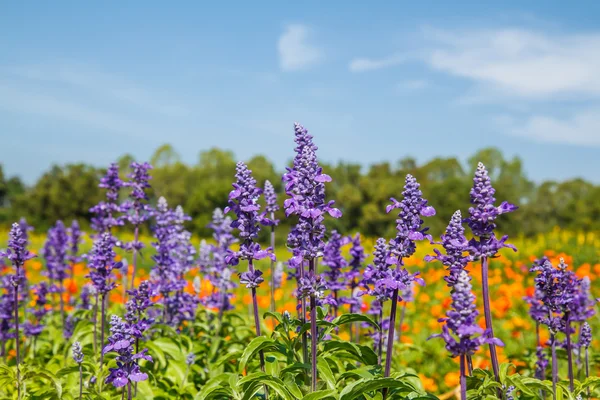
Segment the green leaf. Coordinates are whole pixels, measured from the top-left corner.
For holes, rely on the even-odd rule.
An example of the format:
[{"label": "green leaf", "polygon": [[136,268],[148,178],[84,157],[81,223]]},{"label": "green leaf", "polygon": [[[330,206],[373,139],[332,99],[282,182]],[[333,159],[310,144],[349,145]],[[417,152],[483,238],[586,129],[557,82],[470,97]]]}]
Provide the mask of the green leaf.
[{"label": "green leaf", "polygon": [[350,358],[368,365],[376,365],[378,362],[378,357],[370,347],[359,345],[349,342],[333,340],[330,340],[324,343],[324,350],[328,352],[335,353],[339,356],[341,352]]},{"label": "green leaf", "polygon": [[[213,394],[230,394],[231,392],[230,388],[226,385],[224,385],[229,379],[232,374],[230,373],[224,373],[213,378],[208,381],[202,388],[195,397],[195,400],[200,400],[209,399]],[[214,392],[219,391],[219,393]]]},{"label": "green leaf", "polygon": [[321,390],[309,394],[303,397],[302,396],[302,400],[317,400],[334,399],[334,400],[338,398],[337,394],[338,394],[336,390]]},{"label": "green leaf", "polygon": [[508,375],[510,368],[514,369],[514,364],[510,363],[504,363],[500,365],[499,378],[501,383],[505,382]]},{"label": "green leaf", "polygon": [[278,347],[277,343],[273,339],[262,336],[258,336],[251,341],[245,349],[240,359],[239,371],[244,371],[249,360],[261,351],[264,351],[268,349],[273,349]]},{"label": "green leaf", "polygon": [[275,319],[279,323],[281,324],[283,319],[283,317],[281,313],[277,312],[269,312],[271,311],[264,313],[263,318],[264,319],[268,318],[266,317],[271,317]]},{"label": "green leaf", "polygon": [[336,381],[332,371],[329,365],[325,359],[320,356],[317,361],[318,376],[325,381],[329,389],[336,389]]},{"label": "green leaf", "polygon": [[407,394],[412,392],[416,392],[416,388],[402,381],[391,378],[375,378],[377,379],[365,380],[359,380],[345,387],[340,394],[340,400],[350,400],[359,398],[362,394],[386,388],[389,389],[398,389],[402,393]]},{"label": "green leaf", "polygon": [[339,326],[351,323],[358,322],[364,322],[372,325],[375,329],[379,330],[379,325],[374,321],[366,315],[360,314],[343,314],[332,320],[332,324]]},{"label": "green leaf", "polygon": [[286,387],[283,381],[278,378],[272,376],[262,372],[258,372],[249,375],[239,380],[237,386],[240,387],[253,387],[258,383],[267,386],[275,391],[278,395],[286,400],[295,400],[295,398]]},{"label": "green leaf", "polygon": [[22,380],[25,381],[31,379],[38,378],[42,378],[50,381],[53,385],[58,398],[62,398],[62,386],[56,376],[50,372],[45,370],[30,370],[23,375]]},{"label": "green leaf", "polygon": [[59,378],[61,378],[67,375],[75,373],[79,373],[79,366],[77,365],[73,366],[70,366],[63,368],[56,372],[56,376]]}]

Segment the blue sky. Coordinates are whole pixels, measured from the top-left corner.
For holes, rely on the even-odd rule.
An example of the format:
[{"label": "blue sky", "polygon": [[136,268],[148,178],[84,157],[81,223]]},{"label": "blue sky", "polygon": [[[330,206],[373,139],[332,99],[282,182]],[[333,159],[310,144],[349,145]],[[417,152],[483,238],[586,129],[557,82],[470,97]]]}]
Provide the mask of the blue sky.
[{"label": "blue sky", "polygon": [[464,2],[460,3],[354,2],[231,2],[228,6],[190,1],[167,7],[165,2],[58,2],[4,2],[0,7],[0,161],[9,175],[18,174],[31,183],[53,163],[87,162],[103,166],[127,152],[141,160],[149,158],[156,147],[166,142],[172,143],[186,162],[196,162],[199,151],[215,146],[233,150],[241,160],[262,152],[281,167],[292,157],[294,120],[303,123],[316,138],[321,159],[332,162],[343,160],[366,164],[410,156],[424,162],[435,156],[456,156],[463,160],[484,146],[498,146],[508,157],[521,156],[528,176],[534,180],[582,177],[600,183],[600,2],[578,2],[576,8],[565,2]]}]

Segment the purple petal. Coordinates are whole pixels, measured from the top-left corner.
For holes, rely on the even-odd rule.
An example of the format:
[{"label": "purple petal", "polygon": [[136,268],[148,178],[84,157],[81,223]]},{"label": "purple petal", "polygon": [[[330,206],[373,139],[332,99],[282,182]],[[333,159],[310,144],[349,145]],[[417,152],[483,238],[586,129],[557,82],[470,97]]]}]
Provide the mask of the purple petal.
[{"label": "purple petal", "polygon": [[336,208],[332,208],[328,210],[329,215],[335,218],[339,218],[342,216],[342,212],[338,209]]},{"label": "purple petal", "polygon": [[418,241],[419,240],[423,240],[424,238],[423,234],[421,232],[415,231],[417,232],[413,232],[409,233],[408,238],[412,240]]},{"label": "purple petal", "polygon": [[320,183],[327,182],[331,182],[332,180],[332,179],[329,175],[325,174],[320,174],[315,177],[315,181],[318,182],[322,182]]},{"label": "purple petal", "polygon": [[128,383],[128,379],[125,377],[120,376],[120,377],[115,378],[112,383],[113,383],[113,386],[119,388],[117,387],[122,387],[126,385]]},{"label": "purple petal", "polygon": [[149,376],[145,373],[139,372],[135,373],[133,373],[129,375],[129,379],[134,382],[139,382],[147,379],[148,377]]},{"label": "purple petal", "polygon": [[437,213],[436,212],[434,208],[430,206],[427,206],[421,209],[421,215],[429,217],[429,216],[433,216]]}]

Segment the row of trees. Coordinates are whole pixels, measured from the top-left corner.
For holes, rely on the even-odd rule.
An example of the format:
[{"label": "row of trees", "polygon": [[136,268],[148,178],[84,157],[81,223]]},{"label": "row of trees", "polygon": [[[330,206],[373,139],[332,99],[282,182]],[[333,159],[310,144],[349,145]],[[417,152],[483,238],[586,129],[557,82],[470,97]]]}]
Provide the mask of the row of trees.
[{"label": "row of trees", "polygon": [[[489,170],[499,200],[508,200],[520,206],[520,211],[501,221],[500,230],[511,235],[521,234],[532,235],[548,231],[556,226],[579,231],[600,231],[600,187],[581,179],[559,182],[549,181],[538,184],[526,179],[520,158],[505,159],[498,149],[488,148],[475,153],[464,166],[455,158],[436,158],[422,165],[410,158],[402,159],[396,165],[384,161],[366,168],[358,164],[341,162],[336,165],[324,165],[324,169],[334,180],[328,187],[327,198],[334,199],[344,214],[343,218],[331,222],[331,228],[347,233],[358,231],[368,236],[393,235],[393,216],[386,215],[384,211],[390,196],[400,196],[406,173],[411,173],[420,181],[425,196],[438,212],[436,217],[428,219],[435,236],[440,234],[454,211],[460,209],[466,212],[469,206],[469,192],[476,163],[481,160]],[[23,215],[40,231],[45,230],[58,219],[66,220],[77,219],[83,224],[90,219],[89,208],[102,198],[101,190],[97,187],[99,178],[106,170],[83,164],[71,164],[63,166],[52,166],[32,187],[25,187],[18,177],[5,178],[0,165],[0,223],[5,225]],[[154,168],[152,172],[152,198],[163,196],[173,205],[181,204],[192,217],[190,229],[201,236],[208,235],[207,225],[214,208],[225,206],[234,176],[236,158],[232,152],[216,149],[201,152],[195,165],[184,164],[171,145],[162,145],[154,154],[150,161]],[[282,193],[281,174],[266,157],[258,155],[247,162],[261,185],[268,178],[275,186],[278,193]],[[123,175],[128,174],[128,166],[134,157],[125,154],[118,161]]]}]

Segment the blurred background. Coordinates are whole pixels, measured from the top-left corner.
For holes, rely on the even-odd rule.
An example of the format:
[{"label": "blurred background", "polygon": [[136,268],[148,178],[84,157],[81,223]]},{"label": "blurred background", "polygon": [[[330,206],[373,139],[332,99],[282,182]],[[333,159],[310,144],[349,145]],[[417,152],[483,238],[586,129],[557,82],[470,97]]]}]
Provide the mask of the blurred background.
[{"label": "blurred background", "polygon": [[600,3],[579,1],[577,8],[562,2],[503,2],[499,4],[382,3],[304,2],[290,5],[277,2],[214,4],[181,1],[174,5],[133,1],[123,4],[66,2],[29,4],[18,2],[0,4],[0,224],[4,226],[23,215],[41,233],[58,219],[89,221],[89,208],[102,198],[97,182],[110,162],[119,162],[124,176],[132,159],[153,163],[153,198],[164,195],[172,205],[181,204],[192,217],[192,231],[203,236],[213,208],[225,206],[237,159],[247,161],[261,183],[268,178],[281,190],[280,176],[293,156],[293,121],[303,123],[315,137],[321,161],[333,179],[327,194],[345,213],[330,226],[348,234],[358,231],[367,236],[390,235],[395,226],[383,211],[389,196],[399,196],[407,172],[417,176],[426,196],[439,212],[431,223],[433,234],[438,235],[455,209],[467,210],[473,170],[478,160],[487,164],[499,198],[519,204],[521,211],[499,222],[501,230],[512,235],[532,236],[559,227],[578,232],[598,231],[600,227],[600,25]]}]

